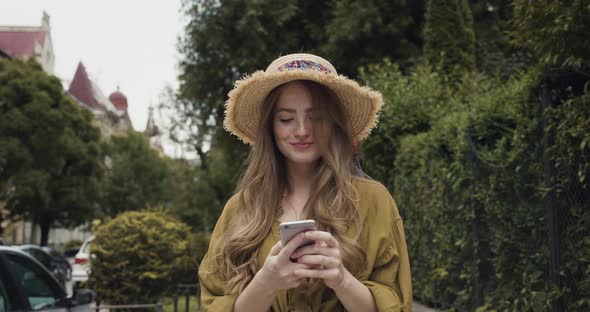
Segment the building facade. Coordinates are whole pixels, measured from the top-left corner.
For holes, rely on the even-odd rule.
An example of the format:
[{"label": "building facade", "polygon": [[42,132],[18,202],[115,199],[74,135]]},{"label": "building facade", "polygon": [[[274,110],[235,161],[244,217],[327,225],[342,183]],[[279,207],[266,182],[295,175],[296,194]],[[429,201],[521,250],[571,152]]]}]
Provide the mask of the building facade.
[{"label": "building facade", "polygon": [[41,26],[0,26],[0,53],[11,57],[24,59],[33,58],[38,62],[47,73],[54,74],[55,60],[55,54],[53,48],[51,35],[50,18],[46,12],[43,12]]}]

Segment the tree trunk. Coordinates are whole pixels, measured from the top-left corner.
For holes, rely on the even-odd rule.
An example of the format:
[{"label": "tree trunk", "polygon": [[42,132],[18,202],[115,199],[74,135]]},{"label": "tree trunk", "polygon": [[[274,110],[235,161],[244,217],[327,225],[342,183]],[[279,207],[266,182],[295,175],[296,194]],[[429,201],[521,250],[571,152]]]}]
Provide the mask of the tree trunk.
[{"label": "tree trunk", "polygon": [[41,230],[41,235],[40,246],[47,246],[48,242],[48,236],[50,228],[52,222],[53,221],[48,218],[41,218],[41,219],[39,223]]},{"label": "tree trunk", "polygon": [[30,221],[31,225],[29,236],[28,243],[32,244],[36,244],[38,243],[37,238],[38,231],[37,224],[38,226],[37,218],[35,217]]}]

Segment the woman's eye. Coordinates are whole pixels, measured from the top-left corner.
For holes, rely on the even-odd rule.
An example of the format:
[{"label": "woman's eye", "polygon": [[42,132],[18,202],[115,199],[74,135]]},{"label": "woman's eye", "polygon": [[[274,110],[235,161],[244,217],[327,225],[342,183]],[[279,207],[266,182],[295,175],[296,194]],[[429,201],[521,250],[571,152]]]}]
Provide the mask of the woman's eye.
[{"label": "woman's eye", "polygon": [[293,118],[281,118],[278,120],[282,123],[286,123],[289,122],[293,120]]}]

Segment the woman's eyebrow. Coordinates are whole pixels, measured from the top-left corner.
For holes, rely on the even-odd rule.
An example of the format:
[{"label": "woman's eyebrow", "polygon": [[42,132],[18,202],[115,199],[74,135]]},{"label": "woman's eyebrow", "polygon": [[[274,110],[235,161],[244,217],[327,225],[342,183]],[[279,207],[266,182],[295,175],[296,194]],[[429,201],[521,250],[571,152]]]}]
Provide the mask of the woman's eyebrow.
[{"label": "woman's eyebrow", "polygon": [[[296,113],[296,111],[295,109],[285,108],[280,108],[277,110],[277,114],[279,112],[283,112]],[[315,110],[314,108],[308,108],[304,111],[307,113],[307,112],[311,112]]]}]

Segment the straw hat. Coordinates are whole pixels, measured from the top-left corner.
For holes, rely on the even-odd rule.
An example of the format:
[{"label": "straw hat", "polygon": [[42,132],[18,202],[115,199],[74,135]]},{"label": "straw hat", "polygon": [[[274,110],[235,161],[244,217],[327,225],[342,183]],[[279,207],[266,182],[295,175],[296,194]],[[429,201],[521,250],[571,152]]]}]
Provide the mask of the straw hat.
[{"label": "straw hat", "polygon": [[354,140],[359,141],[367,137],[371,130],[376,126],[379,112],[383,103],[382,94],[367,87],[362,87],[356,82],[342,75],[338,75],[335,68],[326,59],[310,54],[289,54],[281,57],[272,62],[265,71],[257,71],[251,75],[244,77],[235,83],[235,88],[228,93],[229,98],[226,105],[224,124],[225,129],[237,136],[246,143],[253,145],[255,141],[261,110],[264,100],[273,89],[285,83],[296,80],[311,80],[330,88],[338,97],[343,107],[348,129]]}]

